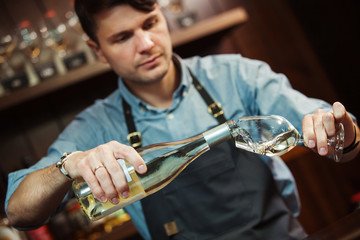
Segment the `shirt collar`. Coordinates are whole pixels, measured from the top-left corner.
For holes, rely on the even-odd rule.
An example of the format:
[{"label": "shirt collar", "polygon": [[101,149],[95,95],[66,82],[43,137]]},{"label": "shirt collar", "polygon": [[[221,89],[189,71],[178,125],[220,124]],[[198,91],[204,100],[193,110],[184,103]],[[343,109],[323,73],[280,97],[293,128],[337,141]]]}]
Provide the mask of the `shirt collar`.
[{"label": "shirt collar", "polygon": [[118,86],[120,97],[123,97],[128,103],[131,107],[133,114],[139,113],[143,113],[147,110],[153,112],[170,112],[174,110],[179,104],[183,96],[187,94],[189,88],[192,82],[192,79],[189,73],[189,71],[183,60],[177,55],[173,53],[173,60],[177,66],[179,66],[181,70],[181,81],[179,86],[172,95],[174,100],[172,106],[168,109],[162,109],[156,108],[150,105],[138,98],[133,94],[129,90],[124,83],[123,79],[120,76],[118,79]]}]

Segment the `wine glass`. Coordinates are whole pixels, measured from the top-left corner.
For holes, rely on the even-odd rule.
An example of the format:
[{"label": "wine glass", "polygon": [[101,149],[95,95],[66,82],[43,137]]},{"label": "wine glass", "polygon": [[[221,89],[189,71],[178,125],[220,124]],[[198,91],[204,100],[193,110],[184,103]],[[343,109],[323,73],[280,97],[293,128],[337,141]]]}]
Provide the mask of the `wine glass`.
[{"label": "wine glass", "polygon": [[32,26],[29,20],[23,20],[19,25],[19,37],[20,35],[19,44],[19,49],[22,50],[25,55],[29,57],[29,58],[33,63],[38,61],[41,49],[41,41],[37,33],[33,27]]},{"label": "wine glass", "polygon": [[7,31],[4,29],[0,29],[0,59],[1,71],[1,75],[4,75],[9,76],[14,74],[13,70],[9,64],[9,60],[13,54],[13,53],[17,46],[17,41],[18,39],[16,35],[13,31]]},{"label": "wine glass", "polygon": [[[72,15],[72,21],[68,20],[67,22],[62,21],[57,15],[56,10],[49,10],[45,15],[45,25],[41,30],[43,38],[45,39],[45,44],[54,50],[57,54],[61,60],[65,71],[66,71],[82,66],[87,63],[87,57],[82,47],[85,46],[88,48],[78,32],[75,31],[77,23],[79,28],[81,23],[79,23],[76,15]],[[74,25],[69,25],[69,21]]]},{"label": "wine glass", "polygon": [[11,56],[16,47],[16,37],[11,35],[12,34],[1,34],[0,39],[0,64],[7,62],[8,60]]},{"label": "wine glass", "polygon": [[0,95],[2,95],[3,94],[5,90],[2,84],[3,79],[5,79],[14,75],[15,73],[13,69],[9,64],[9,60],[12,55],[14,50],[15,50],[17,44],[16,40],[17,40],[16,36],[4,31],[2,30],[4,29],[0,29]]},{"label": "wine glass", "polygon": [[67,35],[66,32],[67,29],[65,24],[59,22],[58,18],[56,16],[56,12],[53,10],[49,10],[45,15],[45,24],[40,29],[40,31],[45,42],[46,46],[51,48],[61,57],[65,57],[66,53],[67,53],[68,45],[69,40]]},{"label": "wine glass", "polygon": [[[240,118],[237,122],[239,129],[238,135],[235,140],[236,146],[238,148],[269,156],[279,156],[286,153],[298,145],[301,145],[305,142],[302,136],[288,120],[280,116],[274,115],[268,116],[256,116]],[[344,140],[344,126],[340,123],[337,127],[336,132],[334,137],[328,139],[328,144],[329,152],[328,157],[338,162],[339,162],[342,156]]]},{"label": "wine glass", "polygon": [[70,2],[71,9],[66,12],[65,15],[66,23],[67,27],[72,29],[76,31],[73,34],[81,35],[80,36],[83,41],[85,41],[89,40],[89,38],[85,32],[84,32],[80,23],[80,21],[76,13],[74,12],[73,7],[73,0]]}]

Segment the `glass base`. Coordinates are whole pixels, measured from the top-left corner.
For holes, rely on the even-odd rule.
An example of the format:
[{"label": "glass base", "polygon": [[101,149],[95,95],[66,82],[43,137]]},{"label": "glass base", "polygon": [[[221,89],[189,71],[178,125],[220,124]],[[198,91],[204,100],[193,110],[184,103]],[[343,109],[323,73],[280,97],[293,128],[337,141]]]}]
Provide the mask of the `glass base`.
[{"label": "glass base", "polygon": [[329,152],[332,153],[328,155],[328,158],[332,159],[336,162],[340,162],[343,154],[344,142],[344,128],[343,124],[340,123],[336,131],[335,136],[328,140]]}]

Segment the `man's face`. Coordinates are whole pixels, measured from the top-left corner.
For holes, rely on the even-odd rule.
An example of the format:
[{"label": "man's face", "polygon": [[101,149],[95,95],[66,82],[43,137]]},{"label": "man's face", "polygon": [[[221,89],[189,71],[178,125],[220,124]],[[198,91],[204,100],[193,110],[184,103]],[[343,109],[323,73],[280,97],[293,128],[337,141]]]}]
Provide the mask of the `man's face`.
[{"label": "man's face", "polygon": [[109,63],[115,72],[125,80],[140,83],[151,83],[156,82],[162,79],[168,71],[172,55],[172,47],[166,21],[158,5],[152,12],[145,12],[139,11],[126,4],[99,12],[95,17],[97,24],[97,36],[99,44],[89,41],[89,45],[94,49],[98,56],[100,61]]}]

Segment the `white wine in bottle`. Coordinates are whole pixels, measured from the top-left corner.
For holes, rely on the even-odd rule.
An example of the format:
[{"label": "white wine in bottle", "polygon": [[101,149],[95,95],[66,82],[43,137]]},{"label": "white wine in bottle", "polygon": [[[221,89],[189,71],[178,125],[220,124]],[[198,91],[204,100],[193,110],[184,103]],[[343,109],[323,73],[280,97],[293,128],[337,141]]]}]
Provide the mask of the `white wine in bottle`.
[{"label": "white wine in bottle", "polygon": [[109,202],[103,203],[95,199],[85,181],[77,178],[73,183],[73,189],[79,203],[83,210],[90,220],[97,220],[114,212],[163,188],[171,182],[182,170],[199,156],[210,149],[212,147],[230,139],[235,138],[238,134],[238,127],[234,121],[229,121],[197,136],[184,140],[180,141],[156,144],[151,145],[138,149],[139,153],[145,161],[148,171],[144,174],[137,174],[133,167],[121,159],[118,161],[122,168],[127,179],[130,191],[130,195],[127,199],[120,198],[120,203],[115,205]]}]

